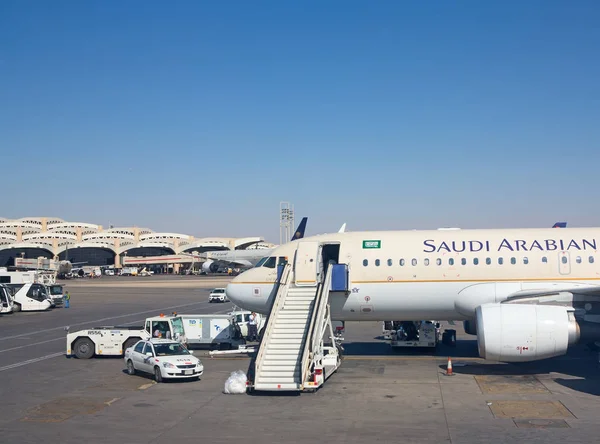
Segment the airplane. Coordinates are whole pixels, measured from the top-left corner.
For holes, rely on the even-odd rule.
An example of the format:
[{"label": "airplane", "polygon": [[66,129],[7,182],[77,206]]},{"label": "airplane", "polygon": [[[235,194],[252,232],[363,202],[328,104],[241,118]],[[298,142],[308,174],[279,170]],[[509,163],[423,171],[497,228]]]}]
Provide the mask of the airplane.
[{"label": "airplane", "polygon": [[552,228],[566,228],[567,224],[567,222],[556,222]]},{"label": "airplane", "polygon": [[565,354],[569,347],[581,341],[592,342],[600,340],[600,228],[574,228],[558,231],[552,228],[528,228],[524,229],[476,229],[343,232],[308,237],[276,248],[255,267],[238,275],[226,287],[227,297],[238,307],[268,316],[277,289],[278,263],[289,263],[292,268],[291,278],[299,285],[317,286],[322,281],[332,260],[336,267],[343,267],[348,277],[343,291],[329,291],[331,321],[384,321],[389,319],[418,320],[431,319],[463,322],[466,333],[477,336],[479,357],[500,362],[520,362],[540,360]]},{"label": "airplane", "polygon": [[[212,251],[198,254],[199,256],[206,259],[201,268],[202,272],[209,272],[216,273],[220,267],[247,268],[255,266],[263,257],[268,256],[273,249],[252,249],[248,250],[238,250]],[[290,242],[304,237],[308,217],[304,217],[301,221],[293,235]]]}]

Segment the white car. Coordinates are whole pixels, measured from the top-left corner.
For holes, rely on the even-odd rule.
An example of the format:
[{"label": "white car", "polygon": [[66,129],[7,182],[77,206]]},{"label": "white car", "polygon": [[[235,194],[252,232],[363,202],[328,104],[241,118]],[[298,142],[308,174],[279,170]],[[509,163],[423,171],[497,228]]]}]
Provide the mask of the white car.
[{"label": "white car", "polygon": [[224,288],[214,288],[216,289],[212,290],[209,296],[209,303],[215,302],[223,302],[223,303],[228,301],[228,299],[226,295],[226,289]]},{"label": "white car", "polygon": [[127,349],[124,354],[124,360],[127,368],[128,374],[134,375],[138,372],[148,373],[153,374],[156,382],[161,382],[165,379],[199,378],[202,376],[204,368],[200,360],[182,344],[176,341],[165,339],[151,339],[147,340],[140,340],[133,346]]}]

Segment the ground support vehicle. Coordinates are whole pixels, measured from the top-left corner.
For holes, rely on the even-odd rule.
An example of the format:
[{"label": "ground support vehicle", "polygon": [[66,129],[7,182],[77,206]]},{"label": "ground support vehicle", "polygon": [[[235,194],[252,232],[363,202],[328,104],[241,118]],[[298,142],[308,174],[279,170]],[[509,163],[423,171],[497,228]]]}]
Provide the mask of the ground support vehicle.
[{"label": "ground support vehicle", "polygon": [[245,342],[241,336],[232,316],[216,314],[203,314],[199,315],[187,314],[173,314],[169,316],[163,315],[147,318],[143,326],[105,326],[82,330],[67,334],[66,341],[66,356],[75,356],[81,359],[89,359],[96,355],[109,356],[122,356],[126,350],[140,340],[146,340],[152,338],[169,339],[177,341],[188,347],[198,345],[228,344],[229,348]]},{"label": "ground support vehicle", "polygon": [[420,321],[393,321],[390,337],[390,344],[392,348],[409,347],[424,347],[433,348],[437,347],[440,337],[440,325],[438,321],[425,320]]}]

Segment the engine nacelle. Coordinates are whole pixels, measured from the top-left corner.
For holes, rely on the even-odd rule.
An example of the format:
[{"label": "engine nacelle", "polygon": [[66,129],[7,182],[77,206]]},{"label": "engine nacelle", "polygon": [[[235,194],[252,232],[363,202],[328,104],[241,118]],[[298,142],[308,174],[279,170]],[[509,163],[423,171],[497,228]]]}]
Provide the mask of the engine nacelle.
[{"label": "engine nacelle", "polygon": [[212,261],[208,260],[210,261],[205,261],[202,265],[202,270],[205,272],[210,272],[215,273],[217,272],[219,268],[217,264]]},{"label": "engine nacelle", "polygon": [[580,338],[579,327],[572,312],[568,311],[566,307],[541,305],[511,304],[495,304],[480,305],[476,310],[476,327],[480,357],[491,360],[505,362],[522,362],[539,360],[559,356],[565,354],[569,346],[575,344]]}]

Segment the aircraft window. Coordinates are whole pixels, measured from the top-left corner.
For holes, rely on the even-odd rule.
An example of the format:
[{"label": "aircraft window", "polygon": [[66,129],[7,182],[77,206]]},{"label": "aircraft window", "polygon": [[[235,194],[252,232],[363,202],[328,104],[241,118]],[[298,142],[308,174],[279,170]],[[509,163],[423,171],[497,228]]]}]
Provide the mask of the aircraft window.
[{"label": "aircraft window", "polygon": [[368,266],[368,261],[369,260],[365,259],[363,261],[363,266],[366,266],[364,267]]},{"label": "aircraft window", "polygon": [[416,266],[417,264],[417,259],[415,259],[413,258],[411,262],[413,266]]},{"label": "aircraft window", "polygon": [[436,264],[439,266],[441,266],[442,262],[443,261],[439,258],[436,259]]},{"label": "aircraft window", "polygon": [[589,256],[589,263],[594,263],[594,258],[593,256]]},{"label": "aircraft window", "polygon": [[582,258],[579,256],[576,257],[576,262],[579,263],[583,262],[582,261]]},{"label": "aircraft window", "polygon": [[466,258],[461,258],[461,265],[466,265]]},{"label": "aircraft window", "polygon": [[380,260],[378,259],[375,260],[375,265],[378,266],[380,266]]},{"label": "aircraft window", "polygon": [[261,267],[268,258],[269,257],[264,257],[259,260],[255,266],[256,268]]},{"label": "aircraft window", "polygon": [[474,258],[473,260],[473,264],[476,265],[478,265],[479,261],[478,258]]},{"label": "aircraft window", "polygon": [[489,258],[486,258],[486,263],[487,265],[491,265],[491,258],[487,257]]},{"label": "aircraft window", "polygon": [[501,264],[499,265],[503,264],[503,259],[504,258],[500,257],[498,259],[498,264]]},{"label": "aircraft window", "polygon": [[567,257],[565,256],[564,255],[561,259],[562,263],[565,264],[567,263]]},{"label": "aircraft window", "polygon": [[283,265],[287,264],[287,257],[279,257],[278,260],[278,265]]},{"label": "aircraft window", "polygon": [[523,263],[526,264],[528,264],[528,258],[526,257],[523,258]]},{"label": "aircraft window", "polygon": [[515,257],[511,257],[511,264],[515,265],[516,263],[516,259]]},{"label": "aircraft window", "polygon": [[425,259],[424,260],[424,265],[427,266],[429,265],[429,259],[427,258]]},{"label": "aircraft window", "polygon": [[543,263],[547,263],[548,261],[547,262],[547,257],[542,257],[542,261]]},{"label": "aircraft window", "polygon": [[454,265],[454,260],[453,258],[449,258],[449,265],[452,265],[450,266]]},{"label": "aircraft window", "polygon": [[387,262],[388,266],[392,266],[393,264],[393,263],[392,259],[388,259]]},{"label": "aircraft window", "polygon": [[269,256],[262,266],[268,268],[275,268],[276,266],[276,257],[270,257]]},{"label": "aircraft window", "polygon": [[400,259],[400,263],[399,261],[400,266],[404,266],[405,265],[405,261],[404,259]]}]

